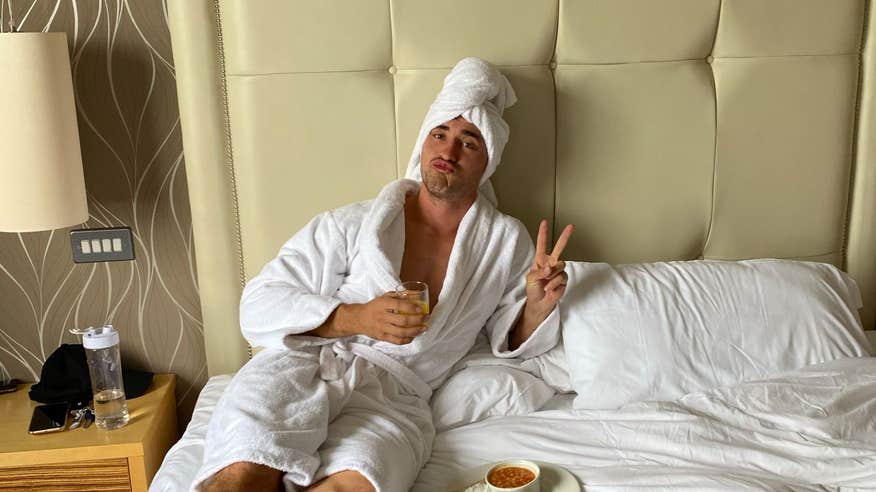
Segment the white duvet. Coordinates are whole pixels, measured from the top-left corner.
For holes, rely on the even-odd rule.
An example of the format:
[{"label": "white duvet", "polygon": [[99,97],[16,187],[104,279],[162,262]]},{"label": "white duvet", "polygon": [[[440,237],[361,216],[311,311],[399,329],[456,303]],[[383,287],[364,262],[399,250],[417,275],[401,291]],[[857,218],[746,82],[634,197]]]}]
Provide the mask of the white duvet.
[{"label": "white duvet", "polygon": [[[559,396],[548,402],[545,410],[525,416],[501,416],[443,431],[436,437],[432,457],[419,476],[413,491],[445,490],[469,467],[517,456],[557,464],[574,473],[585,490],[831,490],[876,489],[876,358],[842,359],[766,379],[690,394],[672,402],[643,402],[628,405],[618,410],[572,411],[570,396]],[[205,427],[213,406],[229,380],[228,375],[212,378],[200,396],[195,413],[183,438],[173,447],[152,484],[151,490],[185,490],[200,464]]]},{"label": "white duvet", "polygon": [[840,360],[807,368],[773,378],[687,395],[674,402],[641,402],[610,411],[577,411],[565,409],[538,412],[529,416],[496,418],[446,431],[436,438],[431,459],[420,475],[414,490],[442,490],[447,478],[472,465],[515,457],[552,462],[572,472],[587,490],[666,489],[680,488],[734,490],[749,488],[764,490],[818,489],[815,484],[876,489],[876,357]]}]

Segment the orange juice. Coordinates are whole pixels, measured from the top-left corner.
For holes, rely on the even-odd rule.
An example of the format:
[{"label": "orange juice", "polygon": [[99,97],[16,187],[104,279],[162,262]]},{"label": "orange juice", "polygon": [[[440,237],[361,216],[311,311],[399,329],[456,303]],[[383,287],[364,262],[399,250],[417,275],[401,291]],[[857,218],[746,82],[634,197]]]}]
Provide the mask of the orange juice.
[{"label": "orange juice", "polygon": [[429,292],[427,283],[416,281],[411,281],[403,283],[396,288],[396,294],[398,298],[407,301],[417,304],[422,309],[420,313],[399,312],[399,314],[411,315],[422,314],[428,314],[430,310],[429,301]]},{"label": "orange juice", "polygon": [[421,313],[410,312],[406,312],[400,311],[399,314],[411,315],[418,314],[429,314],[429,302],[423,300],[419,298],[422,293],[418,292],[413,292],[409,291],[402,294],[401,298],[405,300],[413,303],[419,306],[421,310]]},{"label": "orange juice", "polygon": [[415,303],[420,306],[421,310],[421,314],[429,314],[430,309],[428,301],[416,300]]}]

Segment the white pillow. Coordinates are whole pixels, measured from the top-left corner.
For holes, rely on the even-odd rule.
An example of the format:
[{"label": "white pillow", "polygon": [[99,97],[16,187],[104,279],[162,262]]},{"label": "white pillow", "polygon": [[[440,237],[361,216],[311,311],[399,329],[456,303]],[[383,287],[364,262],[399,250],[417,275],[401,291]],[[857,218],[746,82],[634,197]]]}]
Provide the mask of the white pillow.
[{"label": "white pillow", "polygon": [[520,364],[521,369],[539,376],[549,386],[559,393],[571,393],[575,391],[572,387],[562,339],[558,344],[544,354],[525,360]]},{"label": "white pillow", "polygon": [[573,405],[579,409],[612,409],[640,400],[671,400],[691,392],[769,376],[774,373],[834,359],[869,355],[870,348],[857,312],[863,303],[853,279],[829,264],[781,260],[705,261],[620,265],[568,262],[569,284],[560,304],[565,351],[573,387],[578,394]]},{"label": "white pillow", "polygon": [[537,411],[554,395],[554,391],[540,379],[526,372],[503,365],[472,365],[451,376],[432,397],[431,404],[433,415],[433,421],[438,432],[482,420],[488,417],[510,415],[525,415]]}]

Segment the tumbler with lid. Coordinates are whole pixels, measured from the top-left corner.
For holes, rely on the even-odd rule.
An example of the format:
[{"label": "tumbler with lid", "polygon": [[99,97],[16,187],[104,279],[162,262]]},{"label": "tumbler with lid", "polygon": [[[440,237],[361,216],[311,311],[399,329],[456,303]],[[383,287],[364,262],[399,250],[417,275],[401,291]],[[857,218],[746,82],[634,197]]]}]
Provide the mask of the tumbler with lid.
[{"label": "tumbler with lid", "polygon": [[128,423],[129,417],[125,396],[120,359],[119,334],[110,324],[100,328],[90,328],[82,333],[84,346],[87,358],[94,400],[95,424],[100,428],[111,430],[122,427]]}]

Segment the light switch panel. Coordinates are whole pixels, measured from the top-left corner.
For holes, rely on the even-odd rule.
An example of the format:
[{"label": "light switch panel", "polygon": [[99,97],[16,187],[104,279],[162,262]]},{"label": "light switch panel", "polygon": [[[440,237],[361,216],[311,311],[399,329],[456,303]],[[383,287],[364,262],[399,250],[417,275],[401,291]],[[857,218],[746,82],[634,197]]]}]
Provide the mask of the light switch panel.
[{"label": "light switch panel", "polygon": [[132,236],[129,226],[119,228],[104,228],[72,230],[70,234],[73,257],[74,262],[79,263],[115,261],[133,260],[134,256]]}]

